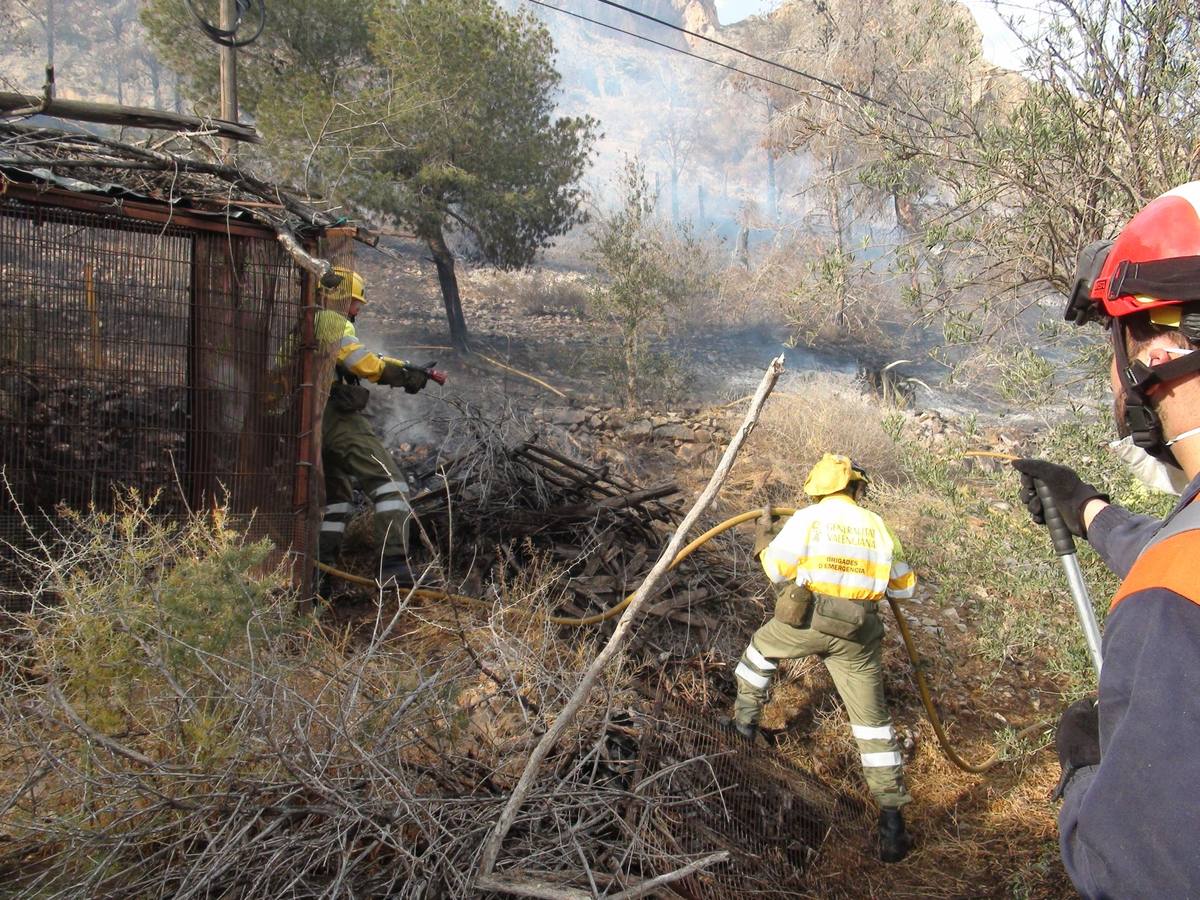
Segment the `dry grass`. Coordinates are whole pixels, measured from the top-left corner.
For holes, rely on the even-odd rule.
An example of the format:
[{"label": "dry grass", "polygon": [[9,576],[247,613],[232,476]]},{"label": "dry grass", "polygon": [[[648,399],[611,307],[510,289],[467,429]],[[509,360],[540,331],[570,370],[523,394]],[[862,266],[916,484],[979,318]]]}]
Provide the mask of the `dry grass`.
[{"label": "dry grass", "polygon": [[490,299],[506,301],[518,313],[524,315],[585,317],[589,311],[590,292],[583,276],[577,273],[566,273],[543,269],[528,269],[513,271],[500,271],[480,269],[470,272],[468,277],[472,291]]},{"label": "dry grass", "polygon": [[782,505],[792,505],[802,496],[802,485],[809,469],[826,451],[847,454],[866,469],[882,490],[907,480],[896,442],[887,428],[888,411],[866,395],[832,378],[815,376],[788,393],[773,398],[764,411],[753,440],[740,457],[723,496],[727,502],[745,510],[769,501]]}]

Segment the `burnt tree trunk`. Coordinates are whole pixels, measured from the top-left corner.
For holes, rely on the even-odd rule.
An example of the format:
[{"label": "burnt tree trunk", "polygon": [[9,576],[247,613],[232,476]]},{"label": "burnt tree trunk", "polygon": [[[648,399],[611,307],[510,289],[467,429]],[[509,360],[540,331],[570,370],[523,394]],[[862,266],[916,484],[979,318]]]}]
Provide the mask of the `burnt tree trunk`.
[{"label": "burnt tree trunk", "polygon": [[55,35],[57,24],[57,18],[55,12],[54,0],[47,0],[46,6],[45,19],[46,54],[47,56],[46,65],[52,67],[55,65]]},{"label": "burnt tree trunk", "polygon": [[834,283],[834,295],[836,300],[837,310],[835,321],[839,327],[844,328],[849,324],[846,309],[848,295],[847,274],[845,269],[846,253],[845,225],[843,215],[843,200],[838,178],[839,157],[836,150],[829,156],[829,196],[831,227],[833,232],[837,257],[837,267]]},{"label": "burnt tree trunk", "polygon": [[436,268],[446,311],[451,343],[460,352],[469,352],[468,332],[462,308],[460,293],[455,271],[455,263],[453,255],[446,243],[440,225],[427,240]]}]

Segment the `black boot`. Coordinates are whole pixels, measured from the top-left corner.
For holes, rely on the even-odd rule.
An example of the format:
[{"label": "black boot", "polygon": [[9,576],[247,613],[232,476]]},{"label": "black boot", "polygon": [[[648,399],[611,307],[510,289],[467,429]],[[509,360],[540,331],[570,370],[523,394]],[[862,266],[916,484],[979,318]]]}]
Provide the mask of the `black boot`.
[{"label": "black boot", "polygon": [[327,573],[319,569],[314,572],[312,583],[312,590],[314,599],[319,603],[325,603],[329,602],[332,592],[332,579]]},{"label": "black boot", "polygon": [[912,845],[911,836],[907,833],[901,811],[895,808],[889,809],[881,809],[878,824],[878,829],[880,845],[880,857],[883,862],[892,863],[902,860],[908,853]]},{"label": "black boot", "polygon": [[398,586],[410,586],[415,584],[414,576],[404,556],[386,556],[382,558],[380,570],[380,583],[386,586],[394,580]]},{"label": "black boot", "polygon": [[753,744],[760,732],[757,724],[744,724],[732,719],[726,719],[722,717],[721,723],[724,727],[733,731],[741,738]]}]

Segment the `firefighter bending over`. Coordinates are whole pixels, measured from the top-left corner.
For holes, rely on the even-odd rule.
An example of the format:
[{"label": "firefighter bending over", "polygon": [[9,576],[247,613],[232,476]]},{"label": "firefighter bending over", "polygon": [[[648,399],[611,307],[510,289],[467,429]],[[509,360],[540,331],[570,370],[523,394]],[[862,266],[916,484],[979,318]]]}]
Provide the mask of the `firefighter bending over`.
[{"label": "firefighter bending over", "polygon": [[[322,461],[325,485],[325,506],[320,531],[318,553],[320,561],[334,565],[353,509],[353,487],[355,483],[373,504],[376,540],[381,549],[380,579],[411,583],[412,576],[407,562],[411,512],[406,496],[408,488],[406,479],[362,413],[370,395],[360,380],[403,389],[416,394],[431,378],[443,382],[443,373],[410,365],[401,360],[375,354],[358,341],[353,320],[366,302],[363,279],[358,273],[335,266],[334,271],[343,277],[339,287],[322,291],[322,308],[316,314],[315,331],[319,352],[335,354],[337,368],[322,421]],[[324,579],[318,579],[318,594],[327,595]]]},{"label": "firefighter bending over", "polygon": [[899,862],[912,846],[899,809],[912,800],[904,784],[901,754],[883,693],[881,641],[884,629],[877,605],[886,595],[900,600],[914,595],[916,576],[903,558],[901,545],[878,515],[857,505],[868,487],[867,474],[846,456],[826,454],[808,475],[803,490],[817,502],[796,512],[770,540],[771,517],[767,509],[760,521],[755,550],[775,589],[777,601],[774,616],[754,634],[735,670],[738,688],[734,711],[734,726],[741,735],[753,741],[770,684],[781,659],[821,656],[845,705],[859,750],[866,781],[881,810],[878,825],[882,861]]}]

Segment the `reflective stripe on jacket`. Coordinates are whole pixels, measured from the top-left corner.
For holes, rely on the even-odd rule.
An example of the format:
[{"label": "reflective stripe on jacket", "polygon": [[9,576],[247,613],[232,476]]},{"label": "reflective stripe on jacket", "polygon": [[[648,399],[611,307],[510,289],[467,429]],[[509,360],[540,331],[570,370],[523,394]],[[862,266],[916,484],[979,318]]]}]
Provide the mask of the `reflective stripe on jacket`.
[{"label": "reflective stripe on jacket", "polygon": [[915,573],[904,560],[901,545],[878,515],[859,506],[846,494],[833,494],[795,513],[762,553],[760,559],[767,576],[775,583],[792,581],[814,592],[852,600],[880,601],[885,595],[898,599],[913,597],[916,581]]},{"label": "reflective stripe on jacket", "polygon": [[318,347],[325,353],[336,346],[336,362],[357,376],[373,383],[378,382],[388,362],[403,365],[403,361],[379,355],[369,350],[358,340],[354,324],[345,316],[331,310],[322,309],[317,312],[315,323],[315,334]]}]

